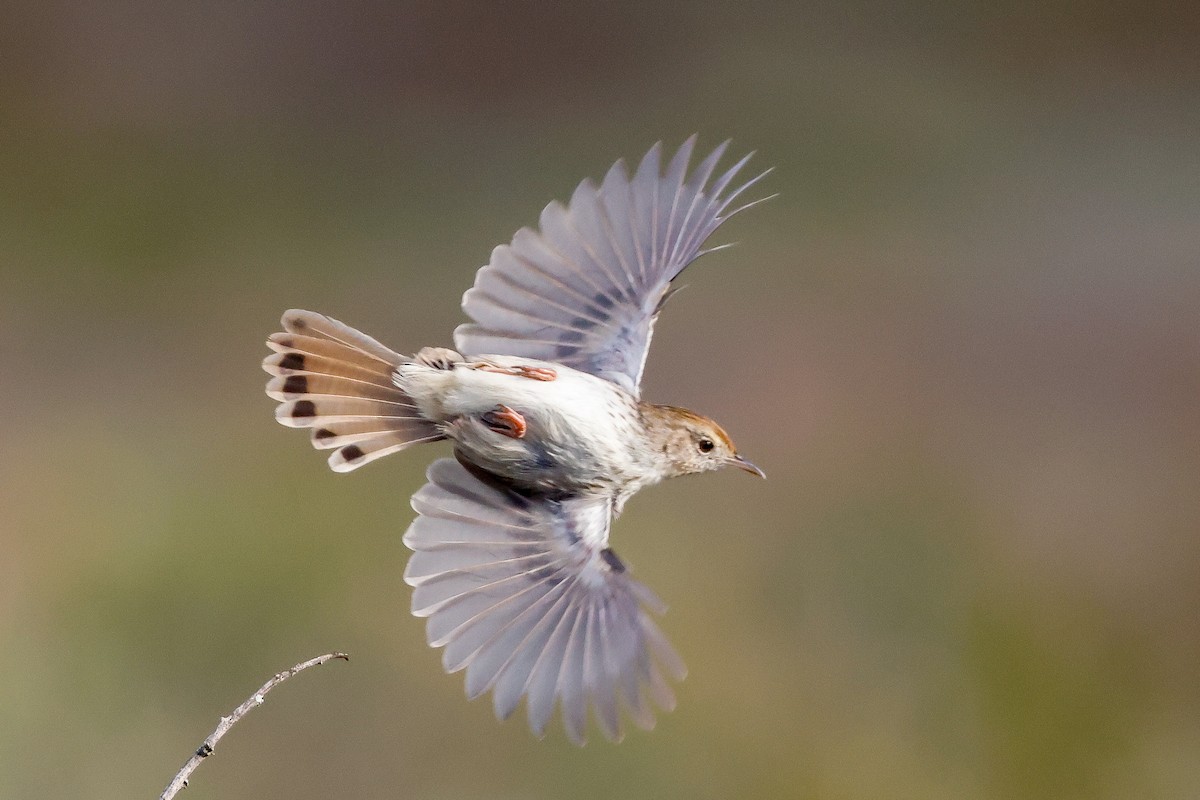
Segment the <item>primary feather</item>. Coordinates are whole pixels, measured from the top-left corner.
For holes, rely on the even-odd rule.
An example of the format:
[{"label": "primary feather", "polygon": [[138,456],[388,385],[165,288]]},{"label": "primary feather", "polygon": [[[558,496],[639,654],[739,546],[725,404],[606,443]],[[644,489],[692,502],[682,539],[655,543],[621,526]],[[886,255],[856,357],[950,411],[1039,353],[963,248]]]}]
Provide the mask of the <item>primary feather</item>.
[{"label": "primary feather", "polygon": [[493,689],[496,714],[506,719],[526,695],[530,725],[541,736],[557,701],[561,706],[565,727],[572,740],[583,744],[589,707],[608,738],[618,740],[623,735],[618,708],[625,706],[636,725],[647,728],[654,724],[653,703],[669,711],[675,701],[662,672],[679,681],[686,670],[649,615],[648,609],[663,611],[661,602],[628,575],[625,567],[607,547],[611,508],[604,497],[583,497],[558,500],[527,496],[451,459],[436,460],[427,473],[429,482],[413,496],[412,505],[419,513],[403,539],[414,552],[404,576],[414,588],[412,613],[427,618],[429,644],[443,648],[446,671],[467,670],[467,693],[471,698]]},{"label": "primary feather", "polygon": [[720,144],[689,176],[688,167],[696,137],[685,141],[662,173],[660,144],[652,147],[630,178],[622,160],[615,163],[598,187],[587,179],[579,185],[567,206],[553,201],[542,212],[539,231],[521,228],[509,244],[494,248],[489,264],[479,269],[474,286],[463,297],[463,310],[473,319],[455,330],[455,345],[466,354],[504,354],[560,363],[610,380],[637,397],[656,316],[670,284],[684,268],[704,253],[703,243],[722,223],[754,202],[729,210],[733,201],[768,172],[762,173],[727,191],[750,157],[743,158],[709,184],[728,143]]}]

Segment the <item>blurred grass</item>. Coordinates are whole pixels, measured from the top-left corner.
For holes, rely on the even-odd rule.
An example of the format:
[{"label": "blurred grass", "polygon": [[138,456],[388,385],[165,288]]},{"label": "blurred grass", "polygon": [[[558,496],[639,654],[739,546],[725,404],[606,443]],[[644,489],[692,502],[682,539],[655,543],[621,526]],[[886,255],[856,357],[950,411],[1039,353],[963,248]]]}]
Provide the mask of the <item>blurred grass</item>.
[{"label": "blurred grass", "polygon": [[[0,797],[153,796],[216,720],[273,672],[329,648],[348,649],[355,660],[302,677],[236,730],[187,791],[190,797],[855,797],[1192,798],[1199,789],[1200,455],[1195,309],[1200,305],[1200,192],[1195,185],[1200,16],[1178,5],[832,6],[617,4],[590,8],[429,3],[179,8],[125,0],[101,11],[77,4],[15,7],[0,42],[8,62],[0,88],[0,373],[14,405],[0,475]],[[401,349],[448,342],[461,293],[491,248],[586,176],[696,131],[708,146],[727,136],[777,170],[766,186],[782,196],[721,232],[743,246],[698,263],[658,329],[646,395],[715,415],[771,477],[764,485],[730,474],[677,482],[638,497],[615,530],[615,547],[673,607],[663,625],[691,667],[676,711],[617,747],[533,740],[520,721],[496,724],[486,702],[467,703],[408,613],[401,538],[426,459],[404,457],[343,478],[271,418],[257,364],[282,309],[298,305],[331,313]]]}]

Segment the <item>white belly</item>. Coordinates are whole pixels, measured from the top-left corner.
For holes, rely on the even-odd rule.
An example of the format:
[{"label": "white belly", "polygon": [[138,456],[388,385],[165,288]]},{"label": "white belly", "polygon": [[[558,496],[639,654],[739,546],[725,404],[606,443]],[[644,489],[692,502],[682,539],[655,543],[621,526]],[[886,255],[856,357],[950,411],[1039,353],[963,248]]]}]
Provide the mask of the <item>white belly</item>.
[{"label": "white belly", "polygon": [[[439,422],[469,460],[488,470],[533,488],[572,491],[611,490],[628,482],[640,472],[639,453],[643,448],[641,428],[634,399],[613,383],[561,365],[507,356],[483,356],[478,359],[499,365],[518,364],[549,367],[557,373],[556,380],[548,381],[470,368],[460,364],[449,370],[438,370],[419,364],[403,364],[397,371],[397,383],[415,400],[424,415]],[[524,436],[518,440],[494,431],[480,421],[480,415],[499,406],[506,405],[523,416],[528,427]]]}]

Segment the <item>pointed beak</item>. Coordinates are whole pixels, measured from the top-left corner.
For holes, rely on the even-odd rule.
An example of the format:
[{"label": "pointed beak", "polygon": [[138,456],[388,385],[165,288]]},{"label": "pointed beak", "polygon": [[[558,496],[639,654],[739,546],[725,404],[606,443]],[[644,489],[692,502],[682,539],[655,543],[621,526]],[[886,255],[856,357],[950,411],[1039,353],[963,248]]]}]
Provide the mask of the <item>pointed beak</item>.
[{"label": "pointed beak", "polygon": [[739,467],[741,469],[765,479],[766,475],[761,469],[741,456],[735,456],[731,461],[732,465]]}]

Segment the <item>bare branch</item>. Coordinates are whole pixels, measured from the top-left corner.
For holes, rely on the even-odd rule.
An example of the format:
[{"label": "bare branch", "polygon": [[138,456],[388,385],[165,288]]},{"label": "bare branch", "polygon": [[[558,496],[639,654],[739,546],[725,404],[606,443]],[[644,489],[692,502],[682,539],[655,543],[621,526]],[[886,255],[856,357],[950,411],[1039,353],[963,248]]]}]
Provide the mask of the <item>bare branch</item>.
[{"label": "bare branch", "polygon": [[160,800],[172,800],[181,789],[186,787],[190,776],[203,760],[212,754],[217,743],[237,722],[251,710],[264,702],[265,695],[277,685],[307,668],[320,665],[334,659],[349,660],[348,654],[340,652],[333,652],[310,659],[277,674],[269,680],[255,693],[233,711],[230,715],[221,717],[218,725],[186,762],[160,796]]}]

